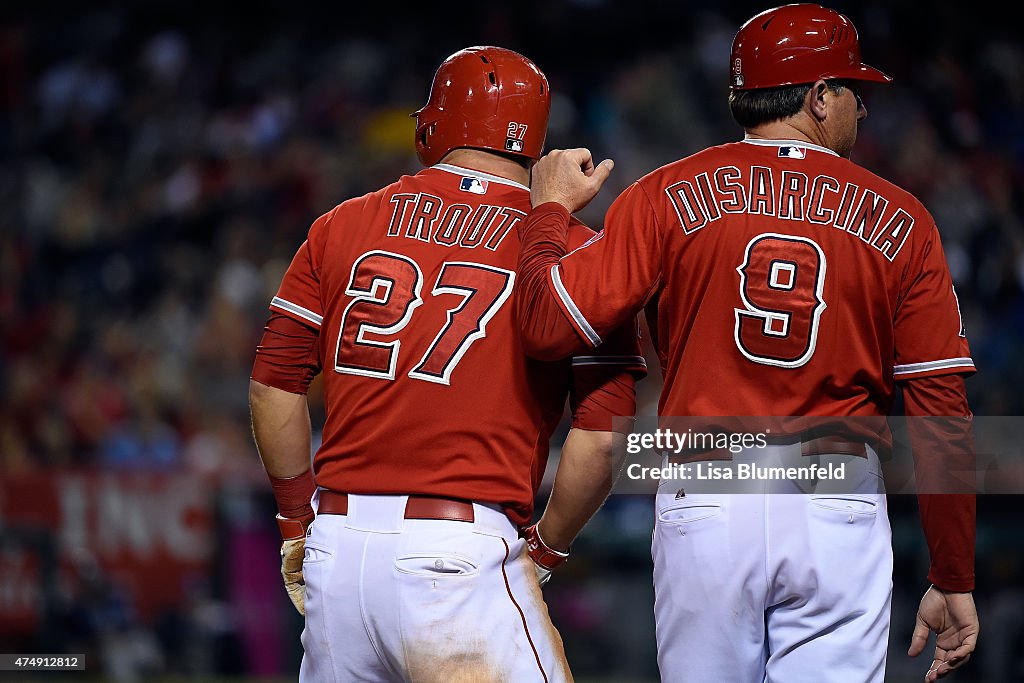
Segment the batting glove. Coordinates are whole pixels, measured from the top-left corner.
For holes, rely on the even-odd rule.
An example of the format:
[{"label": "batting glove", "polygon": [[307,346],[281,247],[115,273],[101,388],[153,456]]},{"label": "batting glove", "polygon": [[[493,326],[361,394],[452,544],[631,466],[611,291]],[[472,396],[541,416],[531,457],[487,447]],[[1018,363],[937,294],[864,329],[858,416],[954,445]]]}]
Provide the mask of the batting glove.
[{"label": "batting glove", "polygon": [[302,570],[302,565],[304,554],[304,543],[309,525],[315,519],[312,515],[300,518],[286,518],[278,514],[276,518],[282,537],[281,556],[282,560],[281,571],[287,593],[289,598],[300,615],[304,615],[304,582]]},{"label": "batting glove", "polygon": [[547,583],[553,570],[566,561],[569,553],[555,550],[546,545],[539,533],[538,527],[535,523],[524,530],[524,537],[526,541],[528,554],[533,562],[539,585],[543,586]]}]

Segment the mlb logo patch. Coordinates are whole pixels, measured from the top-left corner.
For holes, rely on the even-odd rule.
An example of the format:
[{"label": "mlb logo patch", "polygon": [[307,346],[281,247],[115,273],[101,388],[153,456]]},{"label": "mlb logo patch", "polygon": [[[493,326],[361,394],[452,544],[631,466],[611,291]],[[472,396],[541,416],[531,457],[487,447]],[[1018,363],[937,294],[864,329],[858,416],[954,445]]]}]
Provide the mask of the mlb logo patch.
[{"label": "mlb logo patch", "polygon": [[804,148],[795,146],[783,146],[779,148],[779,157],[797,159],[804,159],[806,156],[806,151]]},{"label": "mlb logo patch", "polygon": [[513,138],[506,138],[506,150],[514,152],[523,152],[523,141]]},{"label": "mlb logo patch", "polygon": [[487,191],[488,185],[488,181],[473,177],[461,177],[460,188],[461,190],[475,194],[484,195]]}]

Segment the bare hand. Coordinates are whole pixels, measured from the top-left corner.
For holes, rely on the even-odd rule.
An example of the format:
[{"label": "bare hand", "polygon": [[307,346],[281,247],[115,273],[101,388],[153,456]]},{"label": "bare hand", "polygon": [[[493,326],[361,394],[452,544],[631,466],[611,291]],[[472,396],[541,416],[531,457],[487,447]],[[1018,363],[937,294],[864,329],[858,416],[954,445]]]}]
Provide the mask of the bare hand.
[{"label": "bare hand", "polygon": [[562,204],[571,214],[583,208],[594,198],[609,176],[615,164],[610,158],[595,166],[590,150],[583,148],[564,150],[553,150],[538,161],[532,170],[531,183],[531,202],[534,207],[547,202],[556,202]]},{"label": "bare hand", "polygon": [[929,683],[945,676],[968,661],[976,646],[980,626],[972,593],[947,593],[933,586],[924,594],[919,607],[911,645],[907,654],[917,657],[925,648],[930,632],[936,632],[936,645],[933,661],[924,680]]}]

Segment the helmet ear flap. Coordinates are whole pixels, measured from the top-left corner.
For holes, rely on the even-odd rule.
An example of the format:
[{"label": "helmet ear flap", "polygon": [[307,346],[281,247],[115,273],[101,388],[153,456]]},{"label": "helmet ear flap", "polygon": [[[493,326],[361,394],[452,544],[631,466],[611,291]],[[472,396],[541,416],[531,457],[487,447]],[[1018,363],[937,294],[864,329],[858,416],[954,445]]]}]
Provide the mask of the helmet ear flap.
[{"label": "helmet ear flap", "polygon": [[424,121],[424,112],[421,110],[416,112],[417,122],[415,133],[415,148],[419,159],[425,166],[430,166],[438,162],[446,152],[441,152],[434,143],[434,136],[438,123],[436,116]]}]

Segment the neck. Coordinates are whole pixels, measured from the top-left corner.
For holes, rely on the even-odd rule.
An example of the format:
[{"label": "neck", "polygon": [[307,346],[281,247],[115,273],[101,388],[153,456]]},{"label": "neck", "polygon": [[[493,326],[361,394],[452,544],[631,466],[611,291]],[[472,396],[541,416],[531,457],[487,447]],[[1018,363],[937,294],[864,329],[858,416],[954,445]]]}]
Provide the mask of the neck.
[{"label": "neck", "polygon": [[519,163],[508,158],[486,151],[473,149],[461,148],[450,152],[442,158],[440,162],[458,166],[487,173],[518,182],[524,185],[529,185],[529,170]]},{"label": "neck", "polygon": [[815,145],[832,149],[825,138],[824,133],[820,126],[816,126],[801,117],[797,116],[786,119],[767,123],[751,128],[745,129],[746,137],[756,139],[781,140],[794,140],[807,142]]}]

